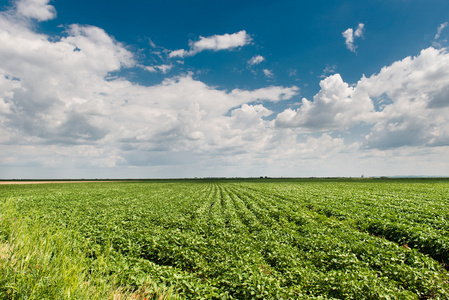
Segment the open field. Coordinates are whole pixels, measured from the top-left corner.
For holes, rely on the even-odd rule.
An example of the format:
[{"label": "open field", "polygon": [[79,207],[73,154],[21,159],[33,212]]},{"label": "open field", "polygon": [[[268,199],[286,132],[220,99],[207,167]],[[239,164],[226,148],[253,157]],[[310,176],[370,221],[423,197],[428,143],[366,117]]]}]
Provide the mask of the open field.
[{"label": "open field", "polygon": [[41,181],[35,180],[37,181],[31,180],[18,180],[12,181],[8,180],[2,181],[0,179],[0,185],[20,184],[39,184],[58,183],[82,183],[101,182],[114,182],[116,181],[111,181],[91,180],[82,180],[84,181],[78,180],[59,180],[55,181],[51,180]]},{"label": "open field", "polygon": [[0,299],[241,299],[449,299],[449,179],[240,179],[236,180],[159,180],[135,182],[93,182],[56,184],[0,185]]}]

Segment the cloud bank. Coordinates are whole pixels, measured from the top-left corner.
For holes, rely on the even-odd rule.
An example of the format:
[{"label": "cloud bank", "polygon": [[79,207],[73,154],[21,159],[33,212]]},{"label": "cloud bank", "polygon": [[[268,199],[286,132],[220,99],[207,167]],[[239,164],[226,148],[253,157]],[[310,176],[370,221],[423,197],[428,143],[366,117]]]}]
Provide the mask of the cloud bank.
[{"label": "cloud bank", "polygon": [[[156,85],[137,84],[120,75],[120,71],[140,66],[133,52],[102,29],[94,26],[74,24],[67,26],[64,36],[58,38],[40,34],[30,22],[43,21],[56,17],[56,10],[46,1],[21,0],[9,10],[0,14],[0,142],[2,149],[0,164],[3,170],[13,170],[0,176],[13,177],[16,169],[25,174],[33,168],[45,177],[45,170],[61,170],[61,177],[79,176],[77,172],[67,175],[68,170],[94,170],[98,176],[109,177],[112,168],[130,173],[115,173],[114,177],[171,177],[199,175],[248,176],[269,170],[271,174],[281,176],[301,176],[306,170],[308,176],[350,175],[362,168],[392,170],[398,166],[405,172],[426,171],[427,165],[423,159],[439,163],[433,170],[444,172],[449,169],[446,157],[449,145],[449,55],[446,49],[426,48],[415,57],[407,57],[381,69],[377,74],[362,78],[355,84],[347,83],[338,72],[322,79],[319,92],[310,100],[297,98],[301,91],[295,86],[269,86],[256,89],[221,89],[206,84],[190,73],[172,75]],[[216,35],[191,42],[190,49],[171,52],[173,57],[192,55],[206,50],[219,51],[247,45],[251,40],[245,30],[234,34]],[[363,36],[363,23],[355,30],[347,31],[347,43],[355,52],[354,39]],[[168,73],[171,65],[157,65],[145,68],[150,72]],[[261,55],[246,59],[250,66],[263,62]],[[297,108],[276,110],[283,101]],[[265,69],[265,75],[272,76],[271,70]],[[35,8],[31,13],[24,4]]]},{"label": "cloud bank", "polygon": [[[75,157],[84,156],[93,158],[91,164],[107,166],[128,165],[157,165],[175,160],[168,153],[207,153],[238,153],[263,150],[272,137],[265,132],[272,126],[263,119],[273,113],[262,105],[263,101],[274,102],[290,99],[298,93],[298,87],[271,86],[254,90],[235,89],[230,91],[222,90],[209,86],[187,74],[166,78],[162,83],[151,86],[143,86],[110,74],[125,68],[138,66],[132,53],[98,27],[73,24],[66,31],[67,36],[55,40],[35,32],[20,20],[12,17],[11,13],[0,15],[0,120],[1,142],[5,149],[12,149],[21,145],[28,149],[32,148],[38,153],[59,146],[61,156]],[[194,51],[227,49],[247,43],[246,32],[233,35],[217,36],[202,39],[193,46]],[[9,165],[18,162],[19,158],[5,151],[1,157],[1,163]],[[166,66],[155,66],[148,71],[160,71],[164,73],[170,69]],[[42,159],[39,163],[51,165],[56,161]]]}]

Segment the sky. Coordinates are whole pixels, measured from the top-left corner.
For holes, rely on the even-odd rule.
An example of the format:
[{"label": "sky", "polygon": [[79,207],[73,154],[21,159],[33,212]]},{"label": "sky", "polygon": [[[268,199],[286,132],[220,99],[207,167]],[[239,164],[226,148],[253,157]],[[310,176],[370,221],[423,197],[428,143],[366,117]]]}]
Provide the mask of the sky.
[{"label": "sky", "polygon": [[449,0],[331,0],[301,1],[295,0],[259,1],[107,0],[0,0],[0,179],[247,177],[269,176],[274,177],[449,176]]}]

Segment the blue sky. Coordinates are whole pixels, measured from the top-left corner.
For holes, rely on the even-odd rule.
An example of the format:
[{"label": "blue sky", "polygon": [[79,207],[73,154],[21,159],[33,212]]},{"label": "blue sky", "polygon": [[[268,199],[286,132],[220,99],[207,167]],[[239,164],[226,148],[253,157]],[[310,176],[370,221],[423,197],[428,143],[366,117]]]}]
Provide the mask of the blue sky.
[{"label": "blue sky", "polygon": [[231,176],[314,176],[449,175],[449,123],[446,116],[449,111],[449,55],[447,51],[449,1],[439,0],[297,1],[107,1],[18,0],[0,2],[0,146],[0,178],[133,178]]},{"label": "blue sky", "polygon": [[[350,82],[356,82],[364,74],[378,73],[380,68],[410,55],[417,55],[419,51],[431,45],[438,26],[446,20],[449,7],[448,1],[407,1],[403,0],[343,1],[232,1],[225,2],[207,1],[80,1],[56,1],[50,2],[57,8],[57,18],[39,24],[42,32],[60,36],[63,29],[58,25],[80,24],[97,26],[134,51],[141,63],[154,64],[166,64],[172,62],[152,55],[151,51],[186,49],[189,41],[197,41],[200,36],[207,37],[215,35],[230,34],[245,30],[252,39],[251,43],[234,51],[207,52],[184,60],[184,66],[178,65],[169,73],[173,75],[190,70],[208,72],[200,78],[205,83],[231,90],[236,87],[259,88],[268,84],[297,85],[301,87],[303,96],[312,97],[319,89],[319,77],[328,66]],[[357,54],[347,51],[341,33],[348,28],[355,28],[361,22],[369,29],[362,39],[356,41]],[[266,60],[254,70],[260,75],[255,77],[247,65],[247,60],[255,55],[262,55]],[[158,83],[166,77],[159,74],[146,75],[139,78],[129,78],[147,84]],[[276,77],[269,79],[263,74],[263,69],[270,69]],[[158,47],[152,50],[149,40]],[[291,76],[292,70],[297,75]]]}]

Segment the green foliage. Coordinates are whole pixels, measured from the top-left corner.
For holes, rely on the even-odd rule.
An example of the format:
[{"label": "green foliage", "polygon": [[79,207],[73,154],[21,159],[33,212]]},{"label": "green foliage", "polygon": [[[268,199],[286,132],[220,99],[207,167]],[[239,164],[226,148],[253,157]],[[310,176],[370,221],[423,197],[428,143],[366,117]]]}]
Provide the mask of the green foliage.
[{"label": "green foliage", "polygon": [[[159,181],[112,183],[80,183],[14,186],[0,186],[1,204],[0,237],[2,245],[13,245],[8,258],[2,258],[1,271],[5,272],[1,280],[0,295],[7,299],[38,299],[82,299],[89,291],[89,298],[123,298],[254,299],[449,299],[448,273],[440,263],[448,262],[448,201],[449,181],[312,180],[263,180]],[[33,268],[36,264],[45,265],[37,275]]]},{"label": "green foliage", "polygon": [[[106,295],[100,292],[101,286],[100,280],[88,279],[85,269],[85,259],[83,251],[85,247],[82,243],[82,239],[78,239],[75,232],[68,230],[61,231],[49,225],[36,223],[34,219],[28,216],[22,216],[11,208],[11,203],[2,203],[0,218],[0,227],[3,233],[1,245],[0,262],[0,299],[82,299],[88,297],[92,297],[100,299]],[[30,216],[36,215],[36,211],[32,209],[28,211]],[[95,277],[100,278],[102,274],[98,273]]]}]

